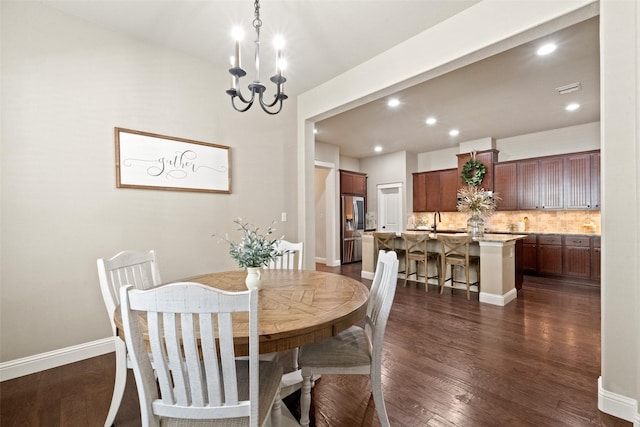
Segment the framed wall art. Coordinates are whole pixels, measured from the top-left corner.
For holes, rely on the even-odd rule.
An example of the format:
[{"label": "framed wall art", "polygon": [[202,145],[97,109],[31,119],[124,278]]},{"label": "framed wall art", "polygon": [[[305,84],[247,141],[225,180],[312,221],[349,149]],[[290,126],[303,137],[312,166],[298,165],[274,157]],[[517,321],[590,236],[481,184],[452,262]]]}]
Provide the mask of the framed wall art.
[{"label": "framed wall art", "polygon": [[116,184],[118,188],[129,188],[224,193],[231,193],[230,162],[230,148],[225,146],[115,127],[116,160]]}]

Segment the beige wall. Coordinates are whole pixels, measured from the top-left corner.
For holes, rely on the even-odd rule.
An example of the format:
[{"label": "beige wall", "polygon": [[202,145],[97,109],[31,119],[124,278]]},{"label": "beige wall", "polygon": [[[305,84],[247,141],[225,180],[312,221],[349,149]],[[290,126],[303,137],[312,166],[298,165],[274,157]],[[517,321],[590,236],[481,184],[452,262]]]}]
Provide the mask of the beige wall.
[{"label": "beige wall", "polygon": [[[1,53],[2,89],[0,237],[0,362],[12,360],[108,337],[111,332],[97,281],[96,258],[111,256],[124,249],[157,249],[163,280],[173,280],[205,272],[236,268],[223,245],[212,234],[234,231],[233,219],[242,215],[263,228],[276,219],[277,232],[297,240],[296,187],[295,99],[288,100],[283,112],[274,118],[254,109],[244,114],[232,111],[226,91],[229,79],[224,70],[213,69],[208,63],[128,37],[63,14],[38,2],[1,2]],[[232,194],[208,194],[115,188],[113,127],[117,126],[231,146]],[[279,222],[283,211],[289,212],[287,224]]]}]

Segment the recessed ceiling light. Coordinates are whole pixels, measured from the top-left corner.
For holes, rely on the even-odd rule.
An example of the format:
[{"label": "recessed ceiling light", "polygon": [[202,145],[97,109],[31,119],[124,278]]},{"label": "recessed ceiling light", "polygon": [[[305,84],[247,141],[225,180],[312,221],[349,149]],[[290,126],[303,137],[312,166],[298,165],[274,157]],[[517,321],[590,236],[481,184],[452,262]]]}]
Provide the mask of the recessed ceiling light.
[{"label": "recessed ceiling light", "polygon": [[314,134],[317,134],[318,133],[318,129],[316,128],[314,128],[313,131]]},{"label": "recessed ceiling light", "polygon": [[383,150],[382,146],[378,146],[380,145],[376,146],[375,145],[374,150],[376,152],[382,152]]},{"label": "recessed ceiling light", "polygon": [[556,50],[556,45],[552,43],[548,43],[540,47],[537,51],[537,55],[541,56],[549,54]]},{"label": "recessed ceiling light", "polygon": [[391,98],[388,102],[388,106],[391,107],[396,107],[400,105],[400,101],[396,98]]},{"label": "recessed ceiling light", "polygon": [[430,117],[426,119],[426,124],[432,126],[430,125],[434,125],[437,121],[438,120],[434,117]]},{"label": "recessed ceiling light", "polygon": [[457,129],[452,129],[451,131],[450,129],[449,135],[453,137],[459,135],[459,130]]},{"label": "recessed ceiling light", "polygon": [[580,104],[576,103],[572,103],[570,104],[569,104],[564,108],[568,111],[572,111],[576,110],[580,108]]}]

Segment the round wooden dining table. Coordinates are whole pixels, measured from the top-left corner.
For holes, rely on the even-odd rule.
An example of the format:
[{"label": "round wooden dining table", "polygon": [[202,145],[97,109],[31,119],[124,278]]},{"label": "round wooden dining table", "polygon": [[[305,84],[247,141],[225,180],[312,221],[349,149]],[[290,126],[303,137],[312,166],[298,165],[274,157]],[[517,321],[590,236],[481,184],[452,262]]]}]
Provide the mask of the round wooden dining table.
[{"label": "round wooden dining table", "polygon": [[[290,349],[333,336],[346,329],[364,317],[369,293],[368,288],[357,280],[344,276],[323,271],[265,270],[262,273],[262,287],[259,293],[259,327],[260,353],[271,353]],[[191,277],[181,280],[199,283],[228,291],[242,291],[247,289],[245,285],[246,271],[235,271],[213,273]],[[234,317],[234,341],[237,355],[248,355],[248,320],[241,318],[247,313],[238,313],[239,317]],[[122,330],[121,314],[117,308],[114,318],[119,331]]]}]

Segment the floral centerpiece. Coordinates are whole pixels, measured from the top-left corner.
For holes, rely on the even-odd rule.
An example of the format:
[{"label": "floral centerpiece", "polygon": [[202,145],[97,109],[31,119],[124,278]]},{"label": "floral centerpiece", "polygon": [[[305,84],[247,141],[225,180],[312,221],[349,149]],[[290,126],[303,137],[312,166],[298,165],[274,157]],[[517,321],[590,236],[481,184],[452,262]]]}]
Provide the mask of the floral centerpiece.
[{"label": "floral centerpiece", "polygon": [[468,233],[475,237],[481,237],[484,232],[484,218],[490,217],[495,211],[496,207],[496,203],[499,198],[496,194],[475,186],[469,186],[460,189],[458,192],[458,197],[457,210],[464,213],[470,213],[471,216],[467,222],[468,228]]},{"label": "floral centerpiece", "polygon": [[265,234],[260,234],[258,227],[250,224],[242,218],[238,218],[234,222],[239,227],[236,229],[242,232],[242,238],[238,241],[234,241],[229,238],[228,234],[221,238],[229,244],[229,254],[238,264],[239,268],[246,268],[248,273],[246,281],[247,287],[251,289],[255,288],[259,289],[260,281],[260,268],[267,265],[282,254],[276,248],[280,239],[269,237],[274,233],[275,229],[273,228],[274,222],[268,227]]}]

